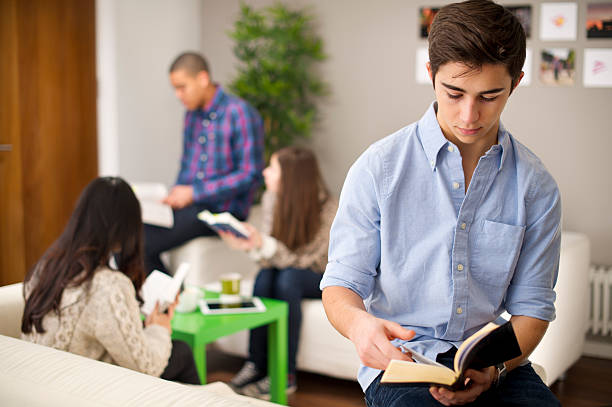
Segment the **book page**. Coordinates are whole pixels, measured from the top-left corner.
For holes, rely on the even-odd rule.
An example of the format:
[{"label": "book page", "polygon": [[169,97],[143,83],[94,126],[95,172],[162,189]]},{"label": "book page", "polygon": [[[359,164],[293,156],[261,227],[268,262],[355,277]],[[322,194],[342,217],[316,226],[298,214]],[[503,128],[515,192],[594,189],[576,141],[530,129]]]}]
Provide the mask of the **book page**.
[{"label": "book page", "polygon": [[442,367],[446,367],[444,365],[433,360],[428,358],[422,354],[408,347],[407,344],[401,344],[400,347],[404,353],[408,353],[412,356],[411,357],[415,362],[420,363],[431,365],[439,366]]},{"label": "book page", "polygon": [[247,229],[230,213],[226,212],[214,214],[207,210],[204,210],[198,214],[198,218],[208,224],[212,228],[216,230],[228,231],[238,237],[244,238],[248,238],[249,234]]},{"label": "book page", "polygon": [[149,274],[141,288],[141,296],[144,302],[140,309],[145,315],[149,315],[153,310],[157,302],[159,302],[159,310],[162,311],[175,300],[176,296],[179,292],[181,286],[185,279],[190,267],[188,263],[181,263],[173,277],[159,271],[155,270]]},{"label": "book page", "polygon": [[450,387],[455,383],[457,376],[454,371],[444,366],[438,366],[418,363],[400,360],[391,360],[384,373],[380,383],[431,383],[444,385]]},{"label": "book page", "polygon": [[145,315],[149,315],[153,310],[156,303],[162,299],[167,288],[172,283],[172,277],[168,276],[168,275],[157,270],[153,270],[146,279],[141,288],[141,296],[144,301],[143,305],[141,306],[141,310]]},{"label": "book page", "polygon": [[168,194],[167,188],[162,183],[140,182],[130,184],[134,192],[140,203],[143,223],[169,228],[172,228],[174,221],[172,207],[161,202]]}]

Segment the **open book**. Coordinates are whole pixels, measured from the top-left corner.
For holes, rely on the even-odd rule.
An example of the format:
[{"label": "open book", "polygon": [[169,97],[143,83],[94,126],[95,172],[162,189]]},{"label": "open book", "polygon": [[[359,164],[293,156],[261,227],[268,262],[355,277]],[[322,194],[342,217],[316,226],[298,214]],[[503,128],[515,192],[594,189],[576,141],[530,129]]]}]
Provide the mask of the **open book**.
[{"label": "open book", "polygon": [[172,228],[174,221],[172,208],[168,205],[161,202],[169,194],[166,186],[160,183],[142,182],[139,182],[130,184],[140,203],[143,223],[170,228]]},{"label": "open book", "polygon": [[145,315],[149,315],[154,309],[156,302],[159,302],[159,311],[164,312],[169,305],[173,303],[190,268],[189,264],[185,263],[181,263],[173,277],[170,276],[157,270],[152,271],[146,279],[141,288],[141,296],[145,303],[141,306],[141,310]]},{"label": "open book", "polygon": [[480,369],[498,364],[522,355],[511,322],[499,326],[491,322],[465,340],[457,350],[454,360],[454,370],[432,360],[414,351],[403,345],[404,350],[412,354],[412,358],[416,362],[411,362],[399,360],[391,360],[381,379],[381,383],[418,383],[438,385],[457,390],[464,388],[464,374],[467,369]]},{"label": "open book", "polygon": [[204,210],[198,214],[198,218],[208,224],[214,230],[228,231],[240,238],[248,238],[249,234],[248,230],[229,212],[216,213],[212,213],[208,210]]}]

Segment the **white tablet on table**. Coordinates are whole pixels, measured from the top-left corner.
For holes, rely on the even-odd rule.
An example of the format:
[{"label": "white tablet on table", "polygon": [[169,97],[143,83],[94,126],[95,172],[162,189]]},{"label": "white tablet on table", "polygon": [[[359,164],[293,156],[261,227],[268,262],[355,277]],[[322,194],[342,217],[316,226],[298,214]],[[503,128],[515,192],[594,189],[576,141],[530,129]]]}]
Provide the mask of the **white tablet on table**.
[{"label": "white tablet on table", "polygon": [[245,313],[262,312],[266,311],[266,308],[262,301],[257,297],[250,297],[248,298],[242,298],[240,302],[234,303],[228,303],[227,301],[223,301],[219,299],[201,299],[199,302],[200,309],[203,314],[222,314]]}]

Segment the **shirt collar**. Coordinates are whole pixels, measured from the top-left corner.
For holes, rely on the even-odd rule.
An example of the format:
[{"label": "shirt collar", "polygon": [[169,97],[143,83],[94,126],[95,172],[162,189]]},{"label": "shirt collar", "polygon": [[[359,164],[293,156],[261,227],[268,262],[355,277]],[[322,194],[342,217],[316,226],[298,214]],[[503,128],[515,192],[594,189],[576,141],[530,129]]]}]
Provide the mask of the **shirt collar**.
[{"label": "shirt collar", "polygon": [[418,121],[418,134],[426,155],[431,169],[435,171],[438,153],[448,141],[444,136],[442,132],[436,117],[436,102],[432,102],[429,108],[422,118]]},{"label": "shirt collar", "polygon": [[222,102],[225,97],[225,93],[221,85],[215,84],[216,88],[215,93],[213,97],[212,103],[210,104],[208,108],[204,107],[199,110],[205,114],[209,114],[213,113],[217,114],[216,112],[219,108]]},{"label": "shirt collar", "polygon": [[511,140],[509,134],[503,125],[500,120],[498,132],[498,144],[492,147],[498,146],[501,150],[501,156],[499,165],[498,170],[501,171],[506,158],[511,148]]},{"label": "shirt collar", "polygon": [[[444,136],[437,120],[436,113],[437,107],[436,102],[432,102],[429,108],[422,118],[418,121],[418,132],[421,143],[423,147],[431,169],[435,170],[437,163],[438,152],[449,142]],[[501,170],[509,149],[511,141],[508,132],[500,121],[497,138],[498,142],[489,149],[486,154],[497,154],[501,149],[501,157],[498,170]]]}]

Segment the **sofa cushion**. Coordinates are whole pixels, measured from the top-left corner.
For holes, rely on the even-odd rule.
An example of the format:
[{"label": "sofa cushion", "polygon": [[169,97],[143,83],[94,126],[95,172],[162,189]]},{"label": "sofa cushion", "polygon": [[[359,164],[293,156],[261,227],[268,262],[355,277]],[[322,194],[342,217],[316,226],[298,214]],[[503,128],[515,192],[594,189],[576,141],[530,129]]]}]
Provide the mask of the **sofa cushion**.
[{"label": "sofa cushion", "polygon": [[0,392],[3,405],[13,406],[22,405],[31,407],[60,405],[64,407],[79,406],[179,406],[183,407],[196,406],[271,406],[275,404],[247,398],[229,393],[226,385],[204,386],[188,386],[168,381],[117,366],[97,361],[47,347],[0,335]]}]

